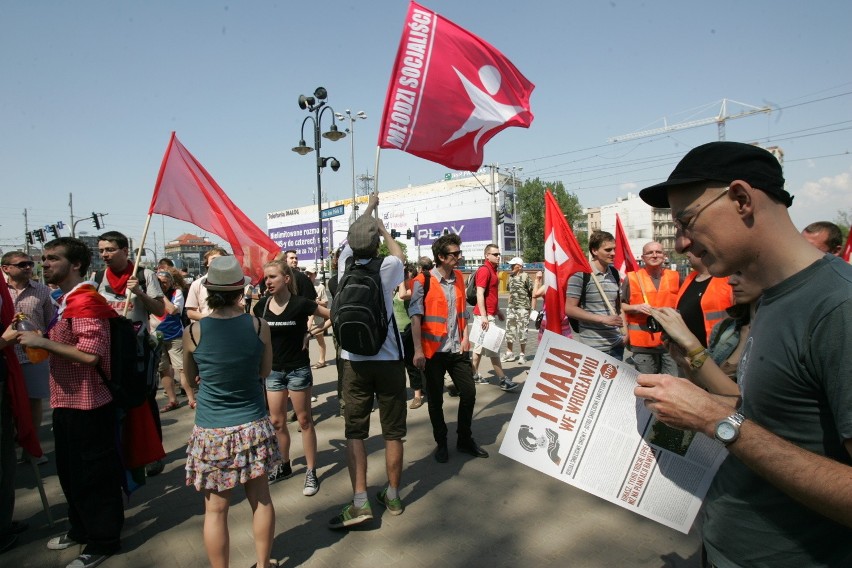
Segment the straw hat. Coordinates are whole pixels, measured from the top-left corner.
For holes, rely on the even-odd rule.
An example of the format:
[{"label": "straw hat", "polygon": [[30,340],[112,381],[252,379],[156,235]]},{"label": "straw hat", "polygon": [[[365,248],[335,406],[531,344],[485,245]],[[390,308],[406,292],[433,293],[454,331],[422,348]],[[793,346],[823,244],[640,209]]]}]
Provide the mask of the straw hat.
[{"label": "straw hat", "polygon": [[204,284],[208,290],[215,291],[232,291],[243,290],[245,283],[245,276],[235,256],[220,256],[211,260],[207,275]]}]

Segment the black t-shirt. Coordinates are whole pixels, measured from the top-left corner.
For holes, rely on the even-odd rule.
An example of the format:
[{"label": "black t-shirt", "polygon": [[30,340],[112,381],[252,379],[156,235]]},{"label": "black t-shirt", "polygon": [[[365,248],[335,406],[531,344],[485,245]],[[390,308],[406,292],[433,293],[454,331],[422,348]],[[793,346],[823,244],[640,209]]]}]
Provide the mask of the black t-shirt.
[{"label": "black t-shirt", "polygon": [[317,300],[317,294],[314,286],[309,277],[301,271],[294,270],[295,280],[297,287],[297,292],[299,296],[312,300]]},{"label": "black t-shirt", "polygon": [[266,297],[258,301],[253,308],[254,315],[263,318],[270,327],[273,352],[272,370],[282,372],[287,372],[310,365],[309,353],[307,349],[303,349],[304,339],[307,332],[307,318],[316,311],[317,306],[316,302],[292,294],[282,314],[276,314],[266,308],[270,298]]},{"label": "black t-shirt", "polygon": [[687,327],[699,340],[703,347],[707,347],[707,335],[703,310],[700,303],[704,293],[712,279],[710,277],[703,281],[693,280],[686,289],[677,304],[677,308]]}]

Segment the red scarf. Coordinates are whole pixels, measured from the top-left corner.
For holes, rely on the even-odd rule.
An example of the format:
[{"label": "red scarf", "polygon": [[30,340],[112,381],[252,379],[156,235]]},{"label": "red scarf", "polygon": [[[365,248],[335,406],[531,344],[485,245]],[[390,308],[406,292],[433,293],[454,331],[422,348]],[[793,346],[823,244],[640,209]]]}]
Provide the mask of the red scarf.
[{"label": "red scarf", "polygon": [[133,273],[133,264],[128,263],[125,270],[119,274],[115,274],[110,267],[106,267],[106,276],[109,284],[115,294],[121,296],[125,295],[128,280]]},{"label": "red scarf", "polygon": [[63,318],[96,318],[107,319],[118,316],[117,312],[110,306],[106,300],[90,282],[83,282],[67,293],[60,301],[60,316]]}]

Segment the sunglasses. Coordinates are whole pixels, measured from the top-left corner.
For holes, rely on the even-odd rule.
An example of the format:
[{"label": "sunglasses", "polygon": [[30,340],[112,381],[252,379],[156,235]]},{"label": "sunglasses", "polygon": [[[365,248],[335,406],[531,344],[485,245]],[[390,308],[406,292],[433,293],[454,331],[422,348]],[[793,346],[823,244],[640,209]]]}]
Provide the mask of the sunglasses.
[{"label": "sunglasses", "polygon": [[33,261],[21,261],[23,262],[13,263],[8,263],[3,266],[14,266],[20,269],[22,269],[33,268],[35,264]]},{"label": "sunglasses", "polygon": [[444,252],[445,256],[459,258],[462,254],[462,250],[457,250],[459,251],[452,251]]}]

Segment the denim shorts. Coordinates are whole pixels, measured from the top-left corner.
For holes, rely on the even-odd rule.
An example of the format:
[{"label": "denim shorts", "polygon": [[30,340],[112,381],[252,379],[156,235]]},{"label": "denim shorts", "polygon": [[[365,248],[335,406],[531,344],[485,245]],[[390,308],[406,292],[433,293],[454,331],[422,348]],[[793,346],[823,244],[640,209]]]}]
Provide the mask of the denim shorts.
[{"label": "denim shorts", "polygon": [[306,366],[290,371],[275,371],[274,369],[266,379],[266,387],[267,391],[282,391],[286,390],[295,391],[301,391],[310,388],[313,384],[313,378],[310,366]]}]

